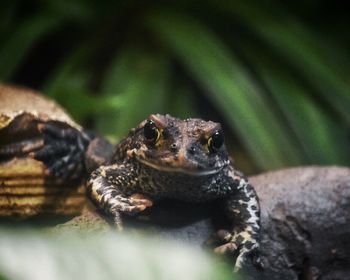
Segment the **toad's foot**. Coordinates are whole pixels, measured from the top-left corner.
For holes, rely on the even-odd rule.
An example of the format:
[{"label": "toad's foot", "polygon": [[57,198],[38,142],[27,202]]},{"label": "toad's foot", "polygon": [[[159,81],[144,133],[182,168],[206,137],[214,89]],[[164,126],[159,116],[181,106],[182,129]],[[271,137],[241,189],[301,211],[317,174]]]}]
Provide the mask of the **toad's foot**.
[{"label": "toad's foot", "polygon": [[153,204],[152,200],[145,196],[136,192],[131,195],[127,195],[133,192],[137,183],[138,178],[132,165],[120,163],[107,166],[101,166],[91,174],[87,184],[87,194],[95,205],[113,219],[119,231],[123,229],[121,214],[134,215],[145,210],[147,208],[152,206]]},{"label": "toad's foot", "polygon": [[230,253],[237,254],[234,267],[234,271],[237,272],[243,268],[246,264],[250,257],[252,261],[254,266],[262,270],[263,266],[259,252],[259,245],[251,236],[249,229],[245,229],[247,230],[236,233],[231,233],[225,230],[220,230],[214,235],[206,241],[206,245],[211,245],[220,243],[223,244],[215,248],[214,247],[214,252],[218,254],[222,255]]},{"label": "toad's foot", "polygon": [[108,198],[106,197],[107,201],[105,203],[106,210],[107,210],[113,219],[116,226],[118,230],[123,230],[123,223],[120,215],[123,213],[132,216],[137,214],[143,211],[147,208],[152,206],[153,204],[152,200],[140,194],[134,194],[128,197],[124,197],[124,196],[120,194],[113,197]]}]

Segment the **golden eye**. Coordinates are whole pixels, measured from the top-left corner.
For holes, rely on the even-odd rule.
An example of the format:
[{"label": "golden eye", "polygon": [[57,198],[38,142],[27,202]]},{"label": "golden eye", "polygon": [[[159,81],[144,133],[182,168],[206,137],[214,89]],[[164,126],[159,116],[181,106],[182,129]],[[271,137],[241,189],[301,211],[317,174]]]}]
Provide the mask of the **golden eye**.
[{"label": "golden eye", "polygon": [[224,143],[224,139],[223,134],[220,130],[218,130],[208,139],[207,143],[210,150],[210,151],[214,151],[214,152],[222,147],[223,143]]},{"label": "golden eye", "polygon": [[148,120],[144,127],[144,136],[147,141],[151,141],[149,142],[155,143],[159,140],[160,136],[160,132],[158,128],[157,128],[155,124],[152,120]]}]

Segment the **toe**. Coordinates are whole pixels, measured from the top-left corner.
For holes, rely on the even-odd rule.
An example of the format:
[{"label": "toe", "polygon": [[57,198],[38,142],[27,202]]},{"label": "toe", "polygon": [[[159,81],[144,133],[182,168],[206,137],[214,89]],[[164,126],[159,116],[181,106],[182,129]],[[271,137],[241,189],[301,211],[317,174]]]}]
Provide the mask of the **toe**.
[{"label": "toe", "polygon": [[142,205],[146,207],[144,208],[151,207],[153,205],[153,201],[147,197],[141,194],[135,194],[131,196],[130,195],[130,199],[133,205]]},{"label": "toe", "polygon": [[219,246],[214,249],[214,252],[221,255],[226,254],[226,253],[235,251],[237,248],[237,247],[234,243],[230,242],[228,243],[227,243],[223,245]]},{"label": "toe", "polygon": [[232,235],[229,231],[222,229],[219,230],[211,235],[204,243],[204,246],[210,247],[213,246],[217,246],[217,245],[230,242],[232,239]]}]

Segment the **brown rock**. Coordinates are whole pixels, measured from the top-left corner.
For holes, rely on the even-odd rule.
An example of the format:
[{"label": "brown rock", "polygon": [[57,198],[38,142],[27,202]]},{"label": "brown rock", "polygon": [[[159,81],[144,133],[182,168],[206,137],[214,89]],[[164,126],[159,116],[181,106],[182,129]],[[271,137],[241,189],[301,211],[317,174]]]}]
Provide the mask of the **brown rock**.
[{"label": "brown rock", "polygon": [[69,221],[63,224],[58,225],[51,229],[52,232],[60,233],[65,232],[76,231],[80,233],[103,233],[108,231],[112,229],[109,223],[100,215],[96,212],[89,206],[83,210],[82,215],[75,217]]},{"label": "brown rock", "polygon": [[263,234],[262,245],[263,258],[266,267],[263,279],[350,279],[350,169],[338,167],[307,167],[305,168],[296,168],[267,173],[251,178],[251,183],[255,185],[261,201]]}]

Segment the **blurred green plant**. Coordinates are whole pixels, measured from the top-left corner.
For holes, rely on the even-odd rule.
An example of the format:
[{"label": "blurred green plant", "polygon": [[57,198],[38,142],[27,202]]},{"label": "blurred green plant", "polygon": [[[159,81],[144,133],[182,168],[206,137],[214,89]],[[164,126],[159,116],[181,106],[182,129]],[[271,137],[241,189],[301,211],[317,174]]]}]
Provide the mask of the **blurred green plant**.
[{"label": "blurred green plant", "polygon": [[[222,119],[244,150],[258,171],[293,165],[310,164],[329,164],[350,165],[349,141],[350,109],[350,61],[346,46],[350,42],[347,29],[339,29],[330,36],[322,16],[322,5],[314,3],[283,4],[275,0],[253,1],[202,1],[199,6],[197,1],[178,1],[165,4],[160,1],[143,2],[131,1],[99,1],[95,0],[61,1],[46,0],[36,2],[29,13],[25,11],[29,4],[24,1],[13,1],[4,5],[1,10],[0,49],[0,79],[5,82],[26,82],[32,87],[31,80],[26,75],[33,76],[37,81],[34,85],[57,100],[80,122],[91,120],[98,131],[116,141],[150,113],[168,113],[181,117],[200,116],[207,119],[211,116],[202,107],[207,101],[217,114],[216,119]],[[44,77],[35,77],[37,62],[46,65]],[[53,46],[58,49],[56,58],[44,51]],[[318,12],[320,17],[310,21],[310,15]]]},{"label": "blurred green plant", "polygon": [[0,279],[24,279],[28,280],[49,279],[127,279],[131,280],[136,279],[152,280],[163,279],[186,279],[193,280],[216,279],[220,280],[229,279],[240,279],[232,275],[232,269],[229,265],[210,256],[198,249],[185,244],[172,241],[159,240],[142,237],[131,234],[127,235],[107,233],[79,234],[72,232],[68,232],[57,234],[50,234],[37,230],[10,230],[2,228],[0,232]]}]

